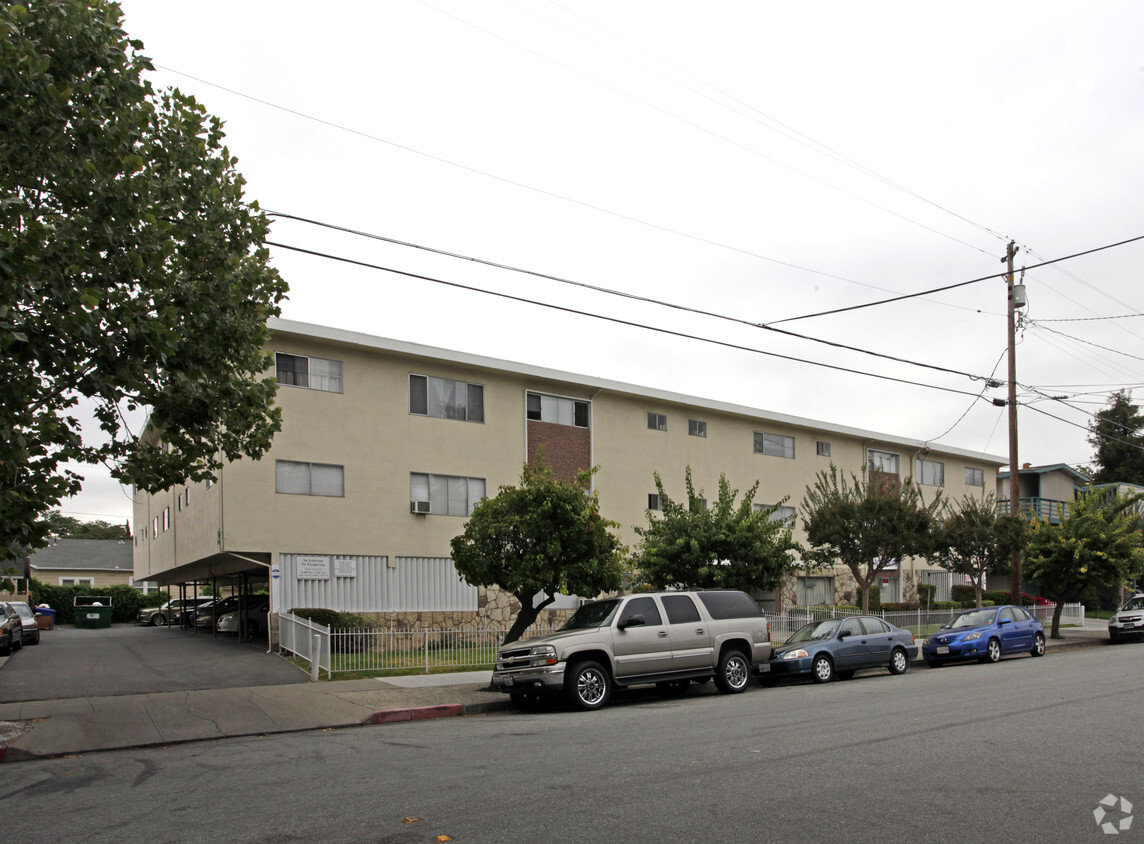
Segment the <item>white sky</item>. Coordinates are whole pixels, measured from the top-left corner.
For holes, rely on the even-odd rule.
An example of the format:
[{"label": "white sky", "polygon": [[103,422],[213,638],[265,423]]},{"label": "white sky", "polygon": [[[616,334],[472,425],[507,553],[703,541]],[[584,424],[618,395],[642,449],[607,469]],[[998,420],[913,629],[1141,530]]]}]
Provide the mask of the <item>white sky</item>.
[{"label": "white sky", "polygon": [[[251,197],[268,209],[754,322],[770,322],[930,289],[1000,272],[1008,238],[1022,246],[1018,267],[1144,235],[1144,4],[1136,2],[791,3],[400,0],[350,3],[125,0],[126,28],[160,67],[152,82],[181,87],[222,119]],[[523,304],[274,248],[272,258],[292,288],[282,316],[780,411],[998,455],[1008,455],[1004,392],[973,380],[474,264],[281,219],[271,233],[277,242],[771,352],[941,387],[949,392],[850,374]],[[1094,319],[1144,313],[1139,281],[1144,241],[1027,273],[1029,324],[1018,338],[1018,382],[1070,403],[1022,392],[1020,461],[1036,464],[1090,462],[1084,427],[1112,390],[1144,384],[1144,318]],[[1005,284],[999,279],[904,302],[780,324],[784,329],[981,376],[1005,377]],[[129,492],[90,469],[86,491],[63,505],[69,515],[120,520],[130,517]]]}]

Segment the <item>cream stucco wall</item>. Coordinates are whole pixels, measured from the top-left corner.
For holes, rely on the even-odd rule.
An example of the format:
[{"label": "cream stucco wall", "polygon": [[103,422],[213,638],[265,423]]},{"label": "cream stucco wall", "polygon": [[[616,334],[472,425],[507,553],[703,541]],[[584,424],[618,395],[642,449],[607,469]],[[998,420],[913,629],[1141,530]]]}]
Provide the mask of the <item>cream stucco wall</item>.
[{"label": "cream stucco wall", "polygon": [[[500,485],[516,482],[527,454],[526,391],[534,391],[591,401],[592,464],[601,467],[595,481],[605,516],[620,523],[623,542],[635,543],[634,526],[646,524],[647,495],[655,491],[652,473],[659,471],[669,496],[682,496],[684,467],[691,466],[696,486],[713,500],[721,471],[740,493],[759,481],[757,503],[799,505],[805,489],[831,461],[847,472],[862,472],[867,447],[900,453],[903,473],[908,474],[922,445],[838,426],[561,373],[283,321],[277,325],[269,350],[342,361],[342,393],[280,385],[278,398],[284,426],[261,461],[243,460],[223,467],[216,485],[191,484],[189,502],[184,487],[151,496],[136,494],[135,578],[140,580],[217,554],[260,555],[276,561],[279,554],[359,555],[377,557],[448,557],[450,539],[464,528],[463,517],[409,513],[411,472],[484,478],[490,497]],[[484,423],[433,418],[409,413],[409,374],[450,378],[484,385]],[[275,460],[336,464],[344,467],[345,497],[276,494]],[[945,462],[945,495],[984,492],[964,485],[964,467],[982,468],[988,484],[1000,459],[935,448],[928,457]],[[795,437],[795,459],[755,454],[752,445],[755,431]],[[668,418],[667,432],[647,429],[647,412],[665,413]],[[154,535],[153,519],[170,507],[171,528]],[[689,418],[707,422],[706,438],[688,436]],[[831,444],[830,458],[816,455],[819,439]]]}]

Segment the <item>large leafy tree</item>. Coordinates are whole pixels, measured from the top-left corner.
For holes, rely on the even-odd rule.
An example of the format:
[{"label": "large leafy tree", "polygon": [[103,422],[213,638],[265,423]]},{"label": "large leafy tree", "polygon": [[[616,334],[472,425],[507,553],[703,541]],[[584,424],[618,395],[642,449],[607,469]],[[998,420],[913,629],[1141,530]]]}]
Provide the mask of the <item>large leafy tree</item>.
[{"label": "large leafy tree", "polygon": [[967,495],[954,507],[947,506],[943,509],[937,529],[936,549],[930,556],[931,561],[952,572],[968,576],[975,590],[976,605],[981,608],[983,586],[986,576],[1007,574],[1011,567],[1012,552],[1023,547],[1026,523],[1024,518],[998,514],[995,497],[991,494],[983,497]]},{"label": "large leafy tree", "polygon": [[[25,4],[0,4],[0,422],[0,558],[42,543],[49,526],[38,517],[81,487],[82,477],[69,464],[106,464],[115,478],[150,491],[209,476],[221,461],[264,454],[280,422],[273,404],[275,382],[265,378],[267,318],[277,314],[287,286],[268,264],[266,217],[243,200],[243,180],[223,142],[222,123],[177,89],[157,92],[140,75],[153,65],[122,29],[119,5],[105,0],[30,0]],[[151,424],[166,445],[139,438],[127,426],[125,413],[149,407]],[[92,412],[99,431],[83,431],[83,414]]]},{"label": "large leafy tree", "polygon": [[710,505],[695,488],[689,466],[685,473],[685,500],[675,501],[668,496],[658,473],[654,474],[661,512],[657,515],[649,511],[649,526],[634,528],[641,539],[630,561],[642,579],[656,589],[694,587],[739,589],[749,593],[777,587],[785,574],[794,568],[794,554],[798,551],[789,523],[771,518],[777,507],[785,502],[755,510],[753,506],[757,483],[736,503],[738,491],[732,490],[725,476],[720,476],[718,497]]},{"label": "large leafy tree", "polygon": [[601,517],[597,493],[591,490],[592,471],[581,471],[573,482],[557,482],[552,470],[544,464],[525,465],[519,484],[502,486],[495,497],[482,500],[475,506],[463,532],[451,540],[452,556],[458,572],[469,584],[484,587],[497,585],[514,596],[521,606],[503,642],[516,641],[555,598],[556,593],[591,596],[621,588],[621,541],[609,530],[619,525]]},{"label": "large leafy tree", "polygon": [[1118,482],[1138,484],[1144,484],[1144,419],[1139,408],[1132,403],[1130,392],[1122,390],[1112,395],[1106,408],[1096,413],[1089,427],[1090,433],[1087,441],[1095,448],[1094,462],[1098,468],[1091,479],[1097,484]]},{"label": "large leafy tree", "polygon": [[1054,520],[1034,518],[1029,527],[1029,540],[1026,550],[1026,576],[1037,583],[1045,595],[1058,603],[1052,619],[1051,638],[1060,638],[1060,619],[1065,601],[1077,601],[1090,589],[1100,586],[1119,586],[1126,580],[1144,573],[1144,539],[1141,532],[1141,519],[1137,511],[1144,496],[1123,496],[1090,488],[1068,504],[1067,512],[1058,512]]},{"label": "large leafy tree", "polygon": [[66,516],[57,511],[47,513],[44,520],[47,524],[51,534],[63,538],[95,539],[100,540],[130,540],[131,536],[126,524],[114,524],[101,520],[86,522],[81,521],[73,517]]},{"label": "large leafy tree", "polygon": [[918,486],[910,479],[901,482],[896,475],[888,475],[871,470],[867,479],[852,473],[849,481],[832,463],[828,469],[819,471],[813,485],[807,487],[800,511],[809,545],[805,559],[810,566],[821,569],[841,563],[849,569],[862,593],[862,612],[869,612],[870,587],[882,572],[896,566],[907,557],[928,555],[935,547],[937,515],[942,501],[940,491],[926,504]]}]

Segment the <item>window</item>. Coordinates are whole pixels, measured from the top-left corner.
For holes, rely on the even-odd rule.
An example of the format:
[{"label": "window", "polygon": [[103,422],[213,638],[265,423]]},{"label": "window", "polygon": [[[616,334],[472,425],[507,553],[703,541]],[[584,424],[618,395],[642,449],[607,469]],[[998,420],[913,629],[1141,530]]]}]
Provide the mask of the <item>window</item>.
[{"label": "window", "polygon": [[649,597],[641,597],[630,600],[623,610],[618,621],[618,625],[624,625],[633,617],[638,615],[643,617],[646,626],[657,626],[662,624],[661,616],[653,598]]},{"label": "window", "polygon": [[818,456],[822,456],[831,457],[831,442],[817,441],[816,446],[816,452]]},{"label": "window", "polygon": [[190,489],[189,487],[184,490],[184,504],[189,507],[189,497]]},{"label": "window", "polygon": [[[776,508],[769,516],[769,521],[779,521],[784,522],[793,527],[795,521],[796,511],[796,507],[784,505]],[[756,503],[753,507],[754,511],[758,512],[770,506]]]},{"label": "window", "polygon": [[706,438],[707,434],[707,424],[705,421],[695,420],[689,420],[688,425],[688,434],[691,436]]},{"label": "window", "polygon": [[65,577],[59,577],[59,586],[80,586],[78,585],[94,586],[94,578],[90,577],[75,577],[71,578]]},{"label": "window", "polygon": [[648,494],[648,510],[658,511],[661,510],[660,500],[658,494]]},{"label": "window", "polygon": [[279,384],[339,393],[343,392],[342,362],[313,357],[295,355],[279,352],[275,354],[276,378]]},{"label": "window", "polygon": [[410,414],[425,415],[430,417],[484,423],[483,385],[448,379],[410,374],[409,379],[409,410]]},{"label": "window", "polygon": [[649,430],[667,431],[667,415],[649,412],[647,414],[647,426]]},{"label": "window", "polygon": [[918,459],[918,481],[920,484],[940,487],[944,487],[944,464],[941,462],[922,459]]},{"label": "window", "polygon": [[701,510],[707,510],[708,505],[707,504],[707,500],[704,498],[697,498],[696,501],[697,507]]},{"label": "window", "polygon": [[410,500],[414,502],[430,502],[430,514],[441,515],[466,516],[471,515],[474,505],[485,497],[486,481],[482,478],[438,475],[425,473],[410,473]]},{"label": "window", "polygon": [[340,465],[287,461],[278,460],[276,464],[276,492],[282,494],[307,495],[333,497],[344,497],[344,467]]},{"label": "window", "polygon": [[978,468],[967,468],[965,470],[965,484],[971,486],[984,487],[984,473],[982,469]]},{"label": "window", "polygon": [[170,527],[170,507],[165,507],[162,514],[163,528],[164,532],[168,531]]},{"label": "window", "polygon": [[754,432],[754,452],[772,456],[794,459],[795,455],[795,442],[793,437],[782,435]]},{"label": "window", "polygon": [[589,402],[585,401],[536,393],[528,393],[526,397],[527,406],[526,411],[527,419],[537,421],[585,428],[589,428]]},{"label": "window", "polygon": [[899,454],[873,450],[868,450],[868,470],[871,472],[880,472],[886,474],[898,475],[900,465]]},{"label": "window", "polygon": [[861,619],[866,635],[881,635],[888,634],[892,632],[887,624],[880,619],[869,617],[864,617]]},{"label": "window", "polygon": [[159,531],[159,516],[155,516],[153,519],[152,528],[152,538],[154,539],[158,537]]},{"label": "window", "polygon": [[700,616],[692,598],[688,595],[672,595],[661,598],[670,624],[692,623],[700,620]]},{"label": "window", "polygon": [[860,619],[852,617],[845,619],[839,631],[839,637],[846,636],[854,636],[861,635],[863,632]]}]

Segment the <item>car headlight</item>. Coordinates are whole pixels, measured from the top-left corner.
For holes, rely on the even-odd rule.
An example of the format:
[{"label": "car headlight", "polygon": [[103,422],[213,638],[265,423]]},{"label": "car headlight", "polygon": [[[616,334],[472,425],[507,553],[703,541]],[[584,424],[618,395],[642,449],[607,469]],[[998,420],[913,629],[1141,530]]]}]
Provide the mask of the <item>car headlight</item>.
[{"label": "car headlight", "polygon": [[555,665],[558,661],[556,651],[552,645],[536,646],[532,649],[531,658],[531,665],[534,667],[540,667],[548,665]]},{"label": "car headlight", "polygon": [[804,649],[796,649],[791,651],[785,652],[782,656],[782,660],[788,660],[806,658],[809,656],[808,652]]},{"label": "car headlight", "polygon": [[972,641],[981,638],[982,632],[976,632],[968,634],[964,637],[963,641]]}]

